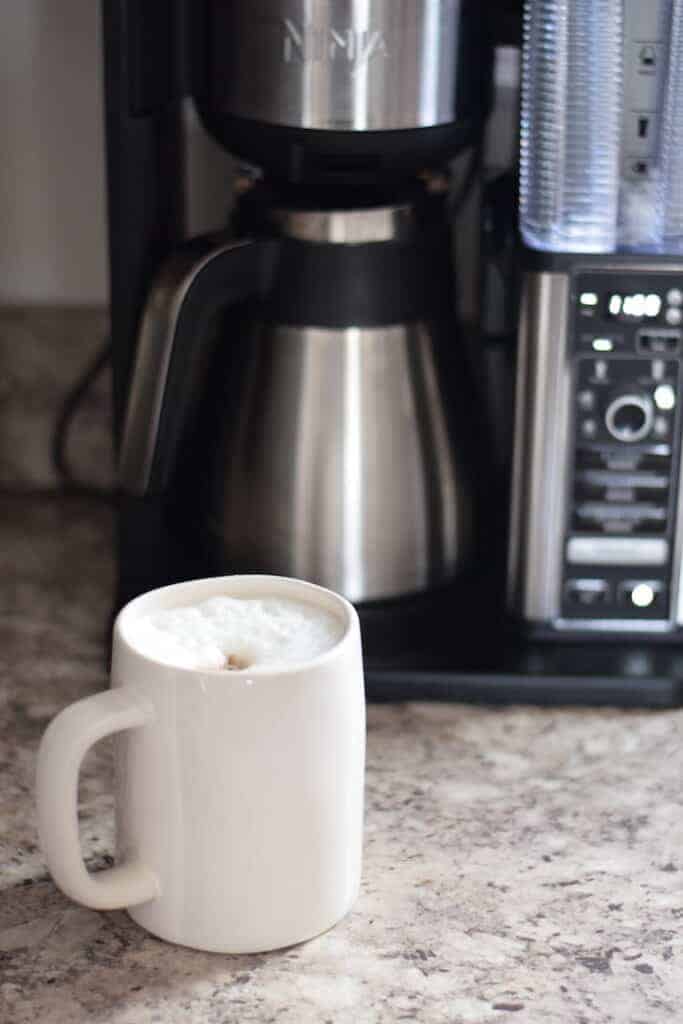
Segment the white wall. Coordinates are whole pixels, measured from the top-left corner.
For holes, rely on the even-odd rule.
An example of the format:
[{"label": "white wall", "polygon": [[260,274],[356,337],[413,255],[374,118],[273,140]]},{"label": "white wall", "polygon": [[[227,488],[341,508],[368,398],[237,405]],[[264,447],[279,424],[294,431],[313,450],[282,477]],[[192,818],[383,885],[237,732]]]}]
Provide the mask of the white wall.
[{"label": "white wall", "polygon": [[100,4],[95,0],[0,0],[0,275],[0,303],[56,302],[61,303],[98,303],[106,301],[106,266],[103,137],[99,24]]},{"label": "white wall", "polygon": [[[69,304],[99,304],[107,301],[106,218],[100,17],[101,0],[0,0],[0,304],[48,303]],[[189,153],[188,164],[188,219],[192,232],[218,226],[227,209],[230,168],[229,158],[203,133],[191,113],[188,118]]]}]

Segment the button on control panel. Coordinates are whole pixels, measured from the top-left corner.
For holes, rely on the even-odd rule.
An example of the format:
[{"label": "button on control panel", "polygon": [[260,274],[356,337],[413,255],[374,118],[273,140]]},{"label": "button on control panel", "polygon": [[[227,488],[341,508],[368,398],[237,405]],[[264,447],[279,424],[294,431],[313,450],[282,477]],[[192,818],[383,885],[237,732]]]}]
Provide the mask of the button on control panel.
[{"label": "button on control panel", "polygon": [[608,600],[610,589],[609,583],[603,579],[588,579],[577,578],[567,580],[565,588],[567,600],[577,608],[586,609],[591,609],[604,603]]},{"label": "button on control panel", "polygon": [[629,610],[634,609],[644,610],[663,606],[664,586],[660,580],[652,580],[638,579],[624,581],[619,585],[617,598],[620,604]]},{"label": "button on control panel", "polygon": [[572,370],[570,480],[566,515],[561,608],[562,619],[579,622],[610,620],[643,624],[671,619],[672,567],[676,544],[676,516],[680,452],[681,360],[683,356],[683,273],[589,270],[574,277],[571,346]]},{"label": "button on control panel", "polygon": [[605,423],[609,432],[616,440],[632,443],[646,438],[652,429],[654,416],[653,403],[649,395],[633,394],[619,394],[610,401],[605,413]]}]

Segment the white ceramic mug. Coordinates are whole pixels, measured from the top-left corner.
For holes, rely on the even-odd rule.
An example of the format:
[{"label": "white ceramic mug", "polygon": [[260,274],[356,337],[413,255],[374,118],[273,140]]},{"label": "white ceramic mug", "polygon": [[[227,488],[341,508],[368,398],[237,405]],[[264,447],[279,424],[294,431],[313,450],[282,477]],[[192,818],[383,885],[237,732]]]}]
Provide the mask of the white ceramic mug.
[{"label": "white ceramic mug", "polygon": [[[201,949],[225,952],[259,952],[289,945],[323,933],[347,913],[357,897],[361,867],[365,741],[365,711],[360,633],[357,613],[347,601],[328,590],[290,578],[249,575],[192,581],[152,591],[132,601],[119,614],[114,629],[111,689],[76,702],[56,716],[43,737],[38,759],[37,796],[40,837],[52,876],[67,895],[93,909],[126,908],[135,921],[162,939]],[[304,601],[335,613],[346,626],[339,643],[313,660],[287,667],[232,673],[175,667],[143,656],[127,640],[127,627],[135,617],[166,608],[195,603],[218,594],[241,597],[274,596]],[[78,775],[83,756],[93,742],[117,732],[116,767],[117,866],[89,875],[80,852],[77,810]]]}]

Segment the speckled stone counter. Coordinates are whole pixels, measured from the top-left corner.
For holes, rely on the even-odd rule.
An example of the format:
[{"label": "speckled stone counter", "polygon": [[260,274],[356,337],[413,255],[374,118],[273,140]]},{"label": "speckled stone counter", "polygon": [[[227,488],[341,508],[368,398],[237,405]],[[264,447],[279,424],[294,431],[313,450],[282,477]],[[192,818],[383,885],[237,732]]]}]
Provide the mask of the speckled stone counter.
[{"label": "speckled stone counter", "polygon": [[[346,920],[318,940],[274,954],[239,957],[199,953],[165,944],[141,931],[123,912],[96,913],[70,903],[49,880],[37,844],[32,797],[35,752],[43,728],[61,706],[105,686],[105,645],[111,585],[111,522],[106,506],[76,499],[0,499],[0,563],[1,759],[0,1020],[3,1024],[100,1022],[104,1024],[219,1024],[419,1021],[425,1024],[575,1024],[658,1024],[683,1020],[683,721],[679,713],[478,708],[421,704],[374,706],[369,709],[365,867],[361,899]],[[81,791],[83,847],[91,870],[108,864],[111,850],[110,752],[105,742],[86,759]]]}]

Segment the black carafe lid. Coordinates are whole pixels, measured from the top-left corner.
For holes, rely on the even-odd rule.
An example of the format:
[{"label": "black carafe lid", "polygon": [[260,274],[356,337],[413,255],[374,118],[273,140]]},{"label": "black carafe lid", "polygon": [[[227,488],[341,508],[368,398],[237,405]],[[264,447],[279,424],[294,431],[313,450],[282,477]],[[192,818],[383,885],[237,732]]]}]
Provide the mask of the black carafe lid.
[{"label": "black carafe lid", "polygon": [[239,234],[282,238],[278,268],[261,312],[267,319],[284,324],[332,327],[392,325],[437,316],[451,298],[449,246],[446,179],[439,176],[426,182],[417,180],[394,188],[280,187],[261,181],[248,190],[238,206],[237,223]]}]

